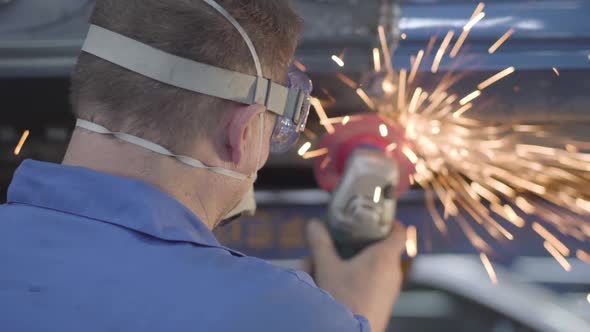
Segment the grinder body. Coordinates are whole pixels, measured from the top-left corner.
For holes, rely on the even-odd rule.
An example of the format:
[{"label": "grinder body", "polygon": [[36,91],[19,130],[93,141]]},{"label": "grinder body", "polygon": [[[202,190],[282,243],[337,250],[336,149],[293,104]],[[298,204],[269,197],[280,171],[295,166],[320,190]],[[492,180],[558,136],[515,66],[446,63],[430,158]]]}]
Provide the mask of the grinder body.
[{"label": "grinder body", "polygon": [[328,209],[327,224],[337,248],[342,257],[347,258],[353,256],[365,247],[386,237],[391,230],[397,202],[395,195],[399,182],[399,170],[397,164],[383,152],[378,149],[367,147],[359,147],[353,151],[348,160],[340,182],[334,191]]},{"label": "grinder body", "polygon": [[[397,200],[409,187],[409,175],[415,172],[414,166],[402,152],[402,147],[411,145],[405,138],[405,130],[395,123],[388,122],[377,114],[356,115],[347,125],[337,124],[333,133],[324,135],[320,141],[320,147],[329,150],[325,157],[316,160],[314,171],[316,179],[321,188],[332,193],[331,199],[325,220],[337,247],[343,257],[349,258],[368,245],[384,238],[389,234],[395,217]],[[388,130],[385,136],[380,133],[380,127],[386,125]]]}]

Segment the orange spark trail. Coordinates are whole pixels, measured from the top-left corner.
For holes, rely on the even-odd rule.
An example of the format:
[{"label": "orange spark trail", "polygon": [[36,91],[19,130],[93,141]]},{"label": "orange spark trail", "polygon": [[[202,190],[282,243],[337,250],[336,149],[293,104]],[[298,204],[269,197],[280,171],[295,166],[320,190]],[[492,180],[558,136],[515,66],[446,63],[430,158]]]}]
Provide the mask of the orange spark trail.
[{"label": "orange spark trail", "polygon": [[307,71],[307,69],[305,65],[304,65],[300,62],[296,60],[293,63],[300,71],[305,72]]},{"label": "orange spark trail", "polygon": [[352,80],[352,79],[345,75],[341,73],[336,73],[336,77],[343,83],[351,88],[356,90],[358,86],[358,84]]},{"label": "orange spark trail", "polygon": [[436,55],[431,69],[432,73],[437,73],[439,68],[440,63],[454,35],[454,30],[450,30],[445,37]]},{"label": "orange spark trail", "polygon": [[481,91],[477,90],[462,98],[460,101],[460,105],[465,105],[477,98],[481,95]]},{"label": "orange spark trail", "polygon": [[302,155],[303,159],[310,159],[319,157],[327,154],[328,153],[328,149],[327,148],[323,148],[314,151],[310,151],[306,152]]},{"label": "orange spark trail", "polygon": [[502,79],[515,72],[515,67],[510,67],[496,74],[479,84],[478,87],[479,90],[483,90],[492,85],[498,81]]},{"label": "orange spark trail", "polygon": [[398,99],[398,110],[402,110],[405,109],[405,105],[406,103],[405,101],[406,97],[405,92],[407,71],[405,69],[401,69],[403,70],[400,70],[399,79],[399,89],[398,94],[399,92]]},{"label": "orange spark trail", "polygon": [[311,103],[315,110],[322,124],[326,129],[329,134],[334,134],[335,130],[334,126],[330,123],[325,111],[318,98],[311,98]]},{"label": "orange spark trail", "polygon": [[569,248],[559,240],[557,238],[541,225],[537,223],[533,223],[532,227],[535,232],[536,232],[556,249],[560,252],[561,255],[565,256],[569,256],[570,252]]},{"label": "orange spark trail", "polygon": [[458,118],[460,117],[466,112],[470,109],[472,108],[473,104],[470,103],[463,106],[455,112],[454,111],[453,116],[454,118]]},{"label": "orange spark trail", "polygon": [[355,90],[358,96],[362,99],[371,110],[375,110],[376,107],[374,102],[371,99],[366,93],[363,89],[359,88]]},{"label": "orange spark trail", "polygon": [[15,146],[14,155],[16,156],[20,154],[21,150],[27,139],[30,133],[30,131],[29,130],[25,130],[22,135],[16,147]]},{"label": "orange spark trail", "polygon": [[488,54],[492,54],[495,53],[500,46],[510,38],[515,31],[515,29],[511,28],[490,47],[488,51],[490,53]]},{"label": "orange spark trail", "polygon": [[378,73],[381,72],[381,65],[380,52],[378,48],[374,48],[373,51],[374,70]]},{"label": "orange spark trail", "polygon": [[409,78],[409,83],[411,83],[413,82],[415,78],[421,62],[423,58],[424,54],[424,50],[420,50],[417,55],[413,65],[411,71]]},{"label": "orange spark trail", "polygon": [[466,31],[470,31],[475,25],[476,24],[484,18],[486,14],[483,12],[481,12],[474,17],[464,26],[463,30]]},{"label": "orange spark trail", "polygon": [[489,259],[486,254],[482,252],[481,254],[480,252],[480,258],[486,270],[491,281],[494,285],[498,285],[498,281],[497,276]]},{"label": "orange spark trail", "polygon": [[559,251],[554,248],[549,242],[545,241],[544,244],[545,249],[546,249],[567,272],[571,272],[571,266],[569,262],[559,253]]}]

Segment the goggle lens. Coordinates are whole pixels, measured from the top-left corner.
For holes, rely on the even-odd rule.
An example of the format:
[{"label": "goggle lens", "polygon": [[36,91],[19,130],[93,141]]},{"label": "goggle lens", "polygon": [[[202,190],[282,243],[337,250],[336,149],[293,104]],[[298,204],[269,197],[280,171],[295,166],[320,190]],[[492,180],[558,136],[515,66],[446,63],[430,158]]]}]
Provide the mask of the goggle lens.
[{"label": "goggle lens", "polygon": [[283,117],[278,117],[271,137],[270,152],[274,154],[279,154],[287,152],[291,147],[297,143],[300,135],[305,129],[311,105],[311,94],[313,87],[311,80],[302,72],[298,71],[291,71],[288,76],[289,78],[289,87],[301,90],[305,95],[298,115],[296,117],[298,122],[296,125],[291,119]]}]

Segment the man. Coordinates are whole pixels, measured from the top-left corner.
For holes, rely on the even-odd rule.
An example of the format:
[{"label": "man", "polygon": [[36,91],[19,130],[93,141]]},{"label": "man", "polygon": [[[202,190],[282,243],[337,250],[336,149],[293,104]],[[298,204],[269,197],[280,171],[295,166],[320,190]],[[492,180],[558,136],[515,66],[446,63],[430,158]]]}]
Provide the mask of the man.
[{"label": "man", "polygon": [[317,285],[303,272],[282,269],[220,246],[210,230],[251,207],[251,194],[256,172],[264,165],[270,150],[284,150],[304,127],[308,88],[299,75],[286,75],[302,23],[285,0],[145,0],[139,1],[97,0],[87,40],[72,79],[71,99],[78,122],[62,165],[25,161],[17,171],[8,192],[8,203],[0,208],[0,331],[369,331],[384,332],[401,283],[400,256],[403,246],[403,226],[396,225],[390,237],[346,262],[339,258],[324,227],[311,222],[308,231]]}]

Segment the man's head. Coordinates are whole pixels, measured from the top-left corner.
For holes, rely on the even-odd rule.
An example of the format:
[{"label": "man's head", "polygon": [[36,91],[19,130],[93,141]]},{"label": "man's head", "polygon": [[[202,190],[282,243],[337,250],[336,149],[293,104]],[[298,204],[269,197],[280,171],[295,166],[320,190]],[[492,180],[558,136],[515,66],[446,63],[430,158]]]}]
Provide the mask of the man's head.
[{"label": "man's head", "polygon": [[[128,133],[160,144],[177,154],[193,156],[211,165],[231,168],[242,173],[253,173],[267,157],[269,141],[275,118],[258,105],[246,106],[166,85],[127,70],[83,52],[72,78],[71,99],[75,113],[80,118],[94,122],[115,131]],[[202,0],[144,0],[140,1],[98,0],[91,22],[97,25],[174,55],[234,71],[255,75],[254,62],[245,42],[238,32],[225,18]],[[259,55],[264,76],[280,83],[286,83],[288,66],[292,58],[302,23],[286,0],[220,0],[220,4],[242,25],[252,41]],[[260,113],[265,119],[263,138],[260,145]],[[194,154],[198,151],[215,151],[206,156]],[[210,149],[202,149],[202,145],[208,145]]]}]

